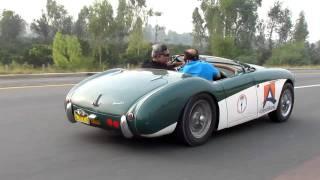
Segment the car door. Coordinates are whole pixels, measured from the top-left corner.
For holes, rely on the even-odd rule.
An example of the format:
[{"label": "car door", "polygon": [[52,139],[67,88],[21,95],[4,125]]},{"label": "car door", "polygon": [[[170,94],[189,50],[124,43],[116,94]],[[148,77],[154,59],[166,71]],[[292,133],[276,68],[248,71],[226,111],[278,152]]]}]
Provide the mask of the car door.
[{"label": "car door", "polygon": [[230,127],[244,122],[253,119],[257,117],[257,89],[255,85],[255,81],[253,77],[252,72],[245,72],[223,80],[223,87],[226,94],[226,101],[228,113],[228,127]]},{"label": "car door", "polygon": [[[258,115],[259,117],[264,115],[276,109],[278,105],[280,96],[283,86],[286,81],[286,79],[279,79],[275,80],[272,80],[257,84],[257,88],[258,106]],[[258,79],[256,80],[259,81],[259,79],[260,78],[254,77]]]}]

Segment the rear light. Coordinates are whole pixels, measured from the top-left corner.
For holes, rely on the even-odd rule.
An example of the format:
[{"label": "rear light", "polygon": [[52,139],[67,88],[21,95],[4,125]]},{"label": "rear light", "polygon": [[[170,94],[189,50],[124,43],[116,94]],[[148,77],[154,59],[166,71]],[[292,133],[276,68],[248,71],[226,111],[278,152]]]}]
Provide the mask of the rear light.
[{"label": "rear light", "polygon": [[113,127],[117,129],[118,129],[120,125],[119,121],[113,121]]},{"label": "rear light", "polygon": [[121,122],[117,121],[111,119],[107,119],[107,121],[106,122],[109,127],[112,127],[118,129],[120,127],[120,123]]},{"label": "rear light", "polygon": [[107,125],[111,127],[113,126],[113,122],[112,119],[107,119]]}]

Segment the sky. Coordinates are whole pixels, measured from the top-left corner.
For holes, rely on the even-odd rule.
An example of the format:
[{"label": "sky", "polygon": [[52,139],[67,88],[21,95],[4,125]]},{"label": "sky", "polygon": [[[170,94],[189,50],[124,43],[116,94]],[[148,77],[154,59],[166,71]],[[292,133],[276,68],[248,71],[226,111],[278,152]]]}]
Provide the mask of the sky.
[{"label": "sky", "polygon": [[[157,23],[162,26],[165,26],[167,30],[173,30],[179,33],[190,32],[192,31],[192,13],[195,7],[199,6],[199,0],[147,0],[147,5],[155,10],[163,13],[162,17],[154,18],[150,18],[149,22],[153,25]],[[292,12],[293,22],[295,22],[300,12],[304,11],[308,25],[309,35],[308,41],[313,42],[320,40],[320,11],[318,10],[320,6],[320,1],[316,0],[282,0],[283,4],[283,7],[288,7]],[[41,14],[41,10],[45,9],[46,0],[0,0],[0,11],[4,9],[12,10],[20,15],[29,23],[31,23],[33,19],[39,18]],[[58,3],[64,5],[68,12],[76,18],[78,13],[82,7],[86,5],[89,6],[96,0],[57,0]],[[259,14],[260,18],[266,19],[268,11],[273,4],[275,0],[263,0],[262,8],[259,9]],[[114,7],[117,7],[117,0],[109,0]]]}]

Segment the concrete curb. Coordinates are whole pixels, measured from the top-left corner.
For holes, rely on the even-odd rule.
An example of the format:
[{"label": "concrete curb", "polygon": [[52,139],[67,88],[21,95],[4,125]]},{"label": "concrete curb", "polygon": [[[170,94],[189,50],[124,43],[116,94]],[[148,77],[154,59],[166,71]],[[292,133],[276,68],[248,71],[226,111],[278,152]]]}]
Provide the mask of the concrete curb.
[{"label": "concrete curb", "polygon": [[0,79],[15,79],[32,78],[41,78],[58,77],[75,77],[90,76],[100,72],[80,72],[78,73],[52,73],[34,74],[16,74],[0,75]]}]

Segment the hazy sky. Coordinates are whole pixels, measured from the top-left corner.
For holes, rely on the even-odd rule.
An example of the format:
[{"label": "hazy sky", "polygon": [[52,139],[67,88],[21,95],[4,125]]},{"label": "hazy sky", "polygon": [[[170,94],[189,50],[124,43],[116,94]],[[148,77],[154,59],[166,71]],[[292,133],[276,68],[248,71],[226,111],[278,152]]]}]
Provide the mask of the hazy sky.
[{"label": "hazy sky", "polygon": [[[154,10],[163,12],[163,16],[158,19],[158,23],[164,26],[168,29],[174,30],[180,33],[192,31],[192,13],[194,8],[199,5],[199,1],[195,0],[147,0],[148,6],[154,9]],[[288,7],[292,12],[294,22],[298,18],[298,14],[303,10],[307,19],[309,32],[309,40],[312,42],[320,40],[320,1],[316,0],[282,0],[284,7]],[[7,9],[12,10],[21,15],[29,24],[34,19],[40,17],[42,8],[43,10],[46,4],[46,0],[0,0],[0,10]],[[76,18],[79,11],[84,5],[90,5],[96,0],[57,0],[59,3],[64,5],[70,14]],[[263,0],[263,6],[259,10],[260,17],[266,17],[267,12],[273,4],[275,0]],[[118,0],[109,0],[115,8]],[[155,18],[152,18],[148,21],[152,24],[155,24]]]}]

